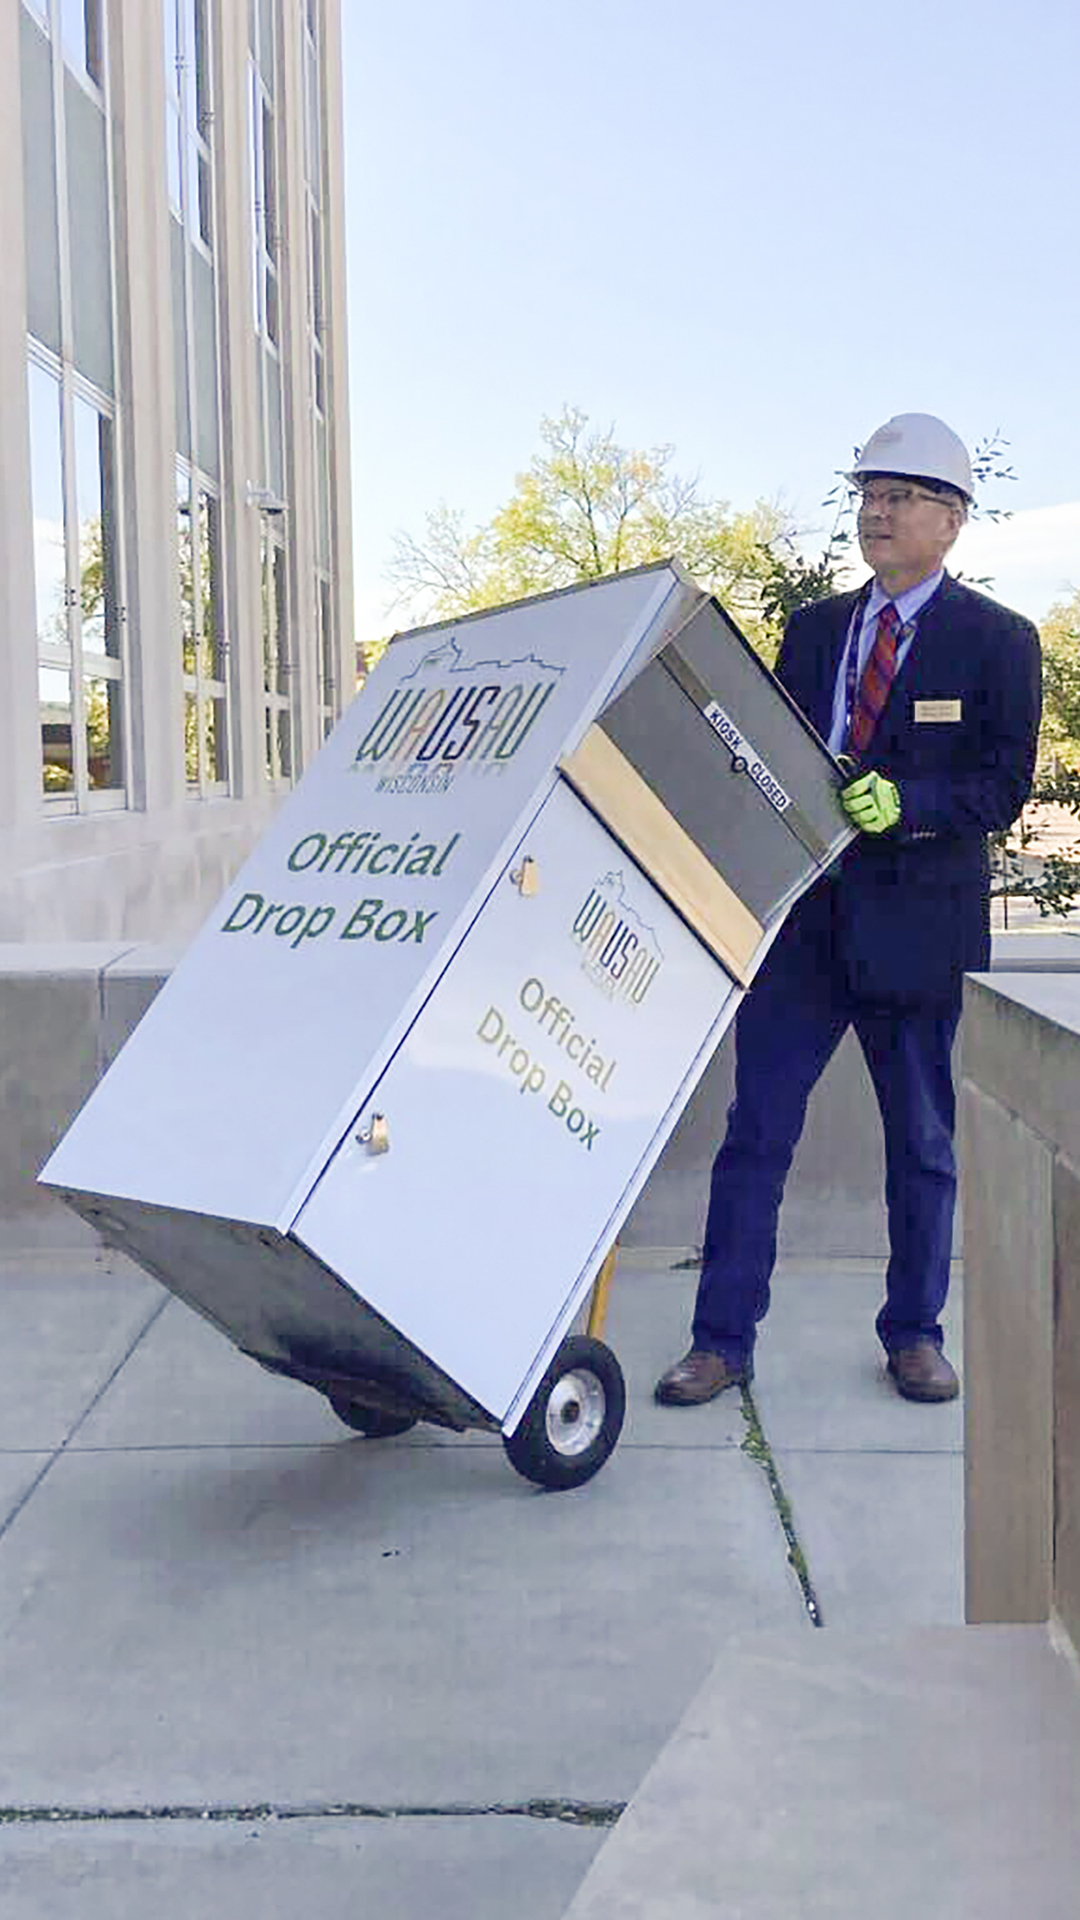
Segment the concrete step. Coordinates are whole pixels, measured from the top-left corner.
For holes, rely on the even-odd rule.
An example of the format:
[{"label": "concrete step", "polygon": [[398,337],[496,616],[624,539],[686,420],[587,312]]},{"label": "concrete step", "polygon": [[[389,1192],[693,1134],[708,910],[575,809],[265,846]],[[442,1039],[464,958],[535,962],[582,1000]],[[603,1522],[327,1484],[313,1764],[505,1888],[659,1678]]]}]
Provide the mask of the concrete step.
[{"label": "concrete step", "polygon": [[810,1636],[768,1633],[732,1641],[593,1863],[565,1920],[840,1920],[1017,1920],[1063,1920],[1080,1912],[1080,1685],[1073,1650],[1044,1627],[935,1627],[874,1635],[826,1629]]}]

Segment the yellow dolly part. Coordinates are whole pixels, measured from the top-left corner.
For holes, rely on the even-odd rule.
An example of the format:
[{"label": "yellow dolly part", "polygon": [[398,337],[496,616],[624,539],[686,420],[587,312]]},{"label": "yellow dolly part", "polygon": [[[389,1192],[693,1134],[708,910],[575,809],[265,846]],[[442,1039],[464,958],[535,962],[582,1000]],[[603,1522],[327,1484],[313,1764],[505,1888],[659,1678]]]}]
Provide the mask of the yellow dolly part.
[{"label": "yellow dolly part", "polygon": [[616,1267],[618,1246],[617,1240],[605,1257],[593,1286],[586,1332],[590,1338],[602,1339],[607,1316],[610,1291]]}]

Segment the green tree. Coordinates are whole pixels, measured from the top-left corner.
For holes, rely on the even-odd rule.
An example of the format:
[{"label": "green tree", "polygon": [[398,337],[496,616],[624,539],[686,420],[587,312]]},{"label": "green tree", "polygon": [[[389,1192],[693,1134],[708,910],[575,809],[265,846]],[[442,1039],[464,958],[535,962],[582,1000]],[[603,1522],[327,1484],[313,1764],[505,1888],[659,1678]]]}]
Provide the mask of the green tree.
[{"label": "green tree", "polygon": [[697,481],[675,473],[671,446],[635,450],[618,444],[613,430],[590,430],[586,413],[567,406],[558,417],[541,420],[542,449],[518,478],[510,498],[487,523],[469,530],[461,514],[443,505],[428,514],[422,539],[403,533],[397,537],[390,573],[399,604],[415,619],[444,618],[676,556],[701,585],[717,593],[754,642],[767,644],[770,637],[761,609],[763,554],[794,531],[789,517],[778,504],[760,501],[749,511],[733,513],[726,502],[701,497]]},{"label": "green tree", "polygon": [[1077,769],[1080,765],[1080,593],[1079,589],[1067,600],[1053,606],[1041,626],[1044,706],[1040,759],[1049,770]]},{"label": "green tree", "polygon": [[[101,516],[86,520],[81,530],[79,592],[82,646],[85,650],[92,635],[95,646],[105,648],[108,643],[108,624],[115,616]],[[119,686],[86,670],[85,654],[82,695],[90,787],[110,783],[120,742],[118,711]],[[69,792],[74,786],[73,754],[70,731],[63,759],[45,761],[43,771],[46,792]],[[52,617],[50,639],[66,650],[70,643],[69,613],[62,604]]]},{"label": "green tree", "polygon": [[[1043,668],[1043,709],[1038,766],[1032,801],[1064,808],[1080,821],[1080,594],[1078,590],[1067,600],[1054,606],[1041,625]],[[1080,898],[1080,839],[1032,863],[1029,816],[1024,814],[1009,836],[993,836],[1000,880],[994,891],[1033,900],[1043,916],[1068,914]]]}]

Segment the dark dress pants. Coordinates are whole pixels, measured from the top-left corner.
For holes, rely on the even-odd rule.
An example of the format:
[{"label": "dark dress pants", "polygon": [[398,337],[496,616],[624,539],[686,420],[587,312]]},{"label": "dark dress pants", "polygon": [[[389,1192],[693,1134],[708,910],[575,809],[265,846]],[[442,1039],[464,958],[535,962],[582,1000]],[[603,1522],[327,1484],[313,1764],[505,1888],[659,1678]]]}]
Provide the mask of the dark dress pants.
[{"label": "dark dress pants", "polygon": [[809,1095],[850,1024],[856,1032],[871,1076],[884,1127],[889,1254],[884,1305],[877,1319],[877,1334],[888,1352],[926,1337],[941,1346],[939,1318],[947,1294],[956,1185],[953,1139],[956,1112],[950,1060],[960,1009],[876,1005],[852,994],[828,937],[827,920],[816,906],[805,918],[798,910],[781,934],[736,1018],[736,1094],[725,1138],[713,1166],[702,1270],[693,1322],[693,1344],[744,1362],[752,1352],[756,1326],[768,1310],[783,1187],[802,1128]]}]

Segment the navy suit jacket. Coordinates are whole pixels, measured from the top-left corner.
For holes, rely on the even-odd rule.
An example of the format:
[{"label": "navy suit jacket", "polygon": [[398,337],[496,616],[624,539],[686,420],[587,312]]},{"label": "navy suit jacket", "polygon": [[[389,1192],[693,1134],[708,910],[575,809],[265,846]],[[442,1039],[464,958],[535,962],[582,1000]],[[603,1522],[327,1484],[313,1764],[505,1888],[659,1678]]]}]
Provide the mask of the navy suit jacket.
[{"label": "navy suit jacket", "polygon": [[[1042,700],[1039,635],[1030,621],[947,576],[918,618],[916,634],[878,721],[864,761],[899,786],[902,810],[899,826],[879,836],[858,835],[826,880],[816,886],[791,916],[792,940],[812,943],[816,963],[841,964],[853,991],[873,1001],[928,1006],[958,1006],[963,972],[990,964],[988,834],[1012,824],[1030,791]],[[778,677],[823,739],[830,733],[836,678],[857,594],[849,593],[798,610],[788,623],[776,668]],[[935,718],[928,702],[951,703],[937,709],[960,718]]]}]

